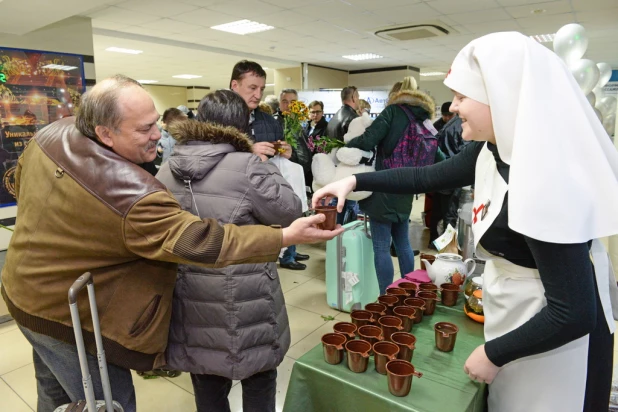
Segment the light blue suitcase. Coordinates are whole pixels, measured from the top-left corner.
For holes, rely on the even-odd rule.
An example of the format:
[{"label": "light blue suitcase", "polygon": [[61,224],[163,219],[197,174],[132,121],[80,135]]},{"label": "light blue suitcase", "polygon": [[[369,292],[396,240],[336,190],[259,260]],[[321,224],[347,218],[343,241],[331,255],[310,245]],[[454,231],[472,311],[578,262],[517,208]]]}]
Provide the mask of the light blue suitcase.
[{"label": "light blue suitcase", "polygon": [[[355,221],[344,225],[345,230],[342,234],[327,242],[326,255],[326,271],[327,303],[333,308],[341,311],[350,312],[355,309],[362,309],[368,303],[375,302],[379,295],[379,289],[375,267],[371,235],[367,227],[367,220],[363,221]],[[350,281],[346,282],[346,278],[353,279],[355,276],[359,282],[350,287]]]}]

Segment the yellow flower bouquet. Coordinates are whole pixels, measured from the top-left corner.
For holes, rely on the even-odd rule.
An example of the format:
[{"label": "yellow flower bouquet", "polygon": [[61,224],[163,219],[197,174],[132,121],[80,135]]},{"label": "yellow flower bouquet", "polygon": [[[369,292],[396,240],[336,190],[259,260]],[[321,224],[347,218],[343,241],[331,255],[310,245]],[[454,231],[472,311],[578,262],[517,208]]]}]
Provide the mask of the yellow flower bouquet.
[{"label": "yellow flower bouquet", "polygon": [[290,103],[288,110],[282,113],[285,117],[284,132],[285,141],[291,146],[296,149],[297,147],[297,138],[302,134],[302,122],[309,120],[307,106],[302,102],[298,101],[294,101]]}]

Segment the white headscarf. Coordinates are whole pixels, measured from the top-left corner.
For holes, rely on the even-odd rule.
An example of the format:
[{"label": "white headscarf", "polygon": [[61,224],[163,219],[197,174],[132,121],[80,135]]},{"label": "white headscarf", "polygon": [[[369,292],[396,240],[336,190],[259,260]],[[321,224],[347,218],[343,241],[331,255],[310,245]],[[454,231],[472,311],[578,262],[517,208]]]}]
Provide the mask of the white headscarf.
[{"label": "white headscarf", "polygon": [[515,231],[538,240],[555,243],[580,243],[618,233],[618,153],[568,68],[553,52],[521,33],[509,32],[491,34],[472,41],[458,54],[444,83],[448,87],[459,93],[490,106],[497,147],[502,160],[510,165],[509,184],[509,227]]}]

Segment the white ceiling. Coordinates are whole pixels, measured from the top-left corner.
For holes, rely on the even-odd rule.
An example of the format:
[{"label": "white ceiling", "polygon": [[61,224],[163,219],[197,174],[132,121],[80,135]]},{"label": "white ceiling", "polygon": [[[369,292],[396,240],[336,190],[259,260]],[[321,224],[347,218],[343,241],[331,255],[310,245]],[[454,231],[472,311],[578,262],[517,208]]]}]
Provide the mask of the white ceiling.
[{"label": "white ceiling", "polygon": [[[582,24],[591,38],[586,57],[597,62],[604,61],[618,69],[618,0],[175,0],[130,0],[126,1],[108,1],[102,6],[82,14],[92,18],[97,76],[103,78],[119,71],[136,78],[158,80],[161,84],[210,86],[214,88],[227,87],[233,63],[245,57],[255,60],[270,68],[290,67],[302,62],[349,70],[354,70],[406,65],[418,67],[425,71],[447,71],[456,53],[472,39],[491,32],[515,30],[528,35],[554,33],[563,25],[573,22]],[[449,25],[459,33],[433,39],[404,42],[391,42],[377,38],[373,33],[379,28],[408,23],[420,23],[437,20]],[[211,26],[242,19],[249,19],[274,26],[275,30],[243,36],[212,30]],[[373,53],[383,55],[384,59],[356,62],[343,59],[342,54]],[[104,51],[109,46],[139,49],[145,52],[135,56]],[[172,74],[202,74],[202,79],[186,80],[173,79]],[[532,10],[546,10],[540,14],[533,14]]]}]

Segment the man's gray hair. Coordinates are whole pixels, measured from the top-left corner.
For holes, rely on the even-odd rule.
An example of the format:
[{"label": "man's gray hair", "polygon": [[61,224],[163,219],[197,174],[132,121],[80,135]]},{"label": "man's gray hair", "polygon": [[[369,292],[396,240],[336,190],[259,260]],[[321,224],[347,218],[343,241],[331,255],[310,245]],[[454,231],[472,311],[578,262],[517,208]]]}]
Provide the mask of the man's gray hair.
[{"label": "man's gray hair", "polygon": [[298,98],[298,93],[295,89],[291,89],[292,88],[288,89],[284,89],[280,92],[280,96],[279,97],[283,96],[285,94],[289,94],[287,93],[295,94]]},{"label": "man's gray hair", "polygon": [[95,130],[97,126],[104,126],[117,131],[122,120],[122,113],[118,105],[118,96],[120,91],[125,88],[135,86],[142,87],[139,82],[121,74],[118,74],[104,80],[95,86],[82,97],[79,109],[76,118],[76,126],[79,131],[86,136],[96,140],[96,134]]},{"label": "man's gray hair", "polygon": [[348,86],[344,88],[343,88],[341,92],[341,98],[342,102],[348,101],[348,100],[352,99],[354,95],[357,91],[357,87],[353,86]]},{"label": "man's gray hair", "polygon": [[278,98],[274,95],[269,95],[265,97],[264,102],[270,106],[274,114],[275,113],[276,113],[280,106]]}]

